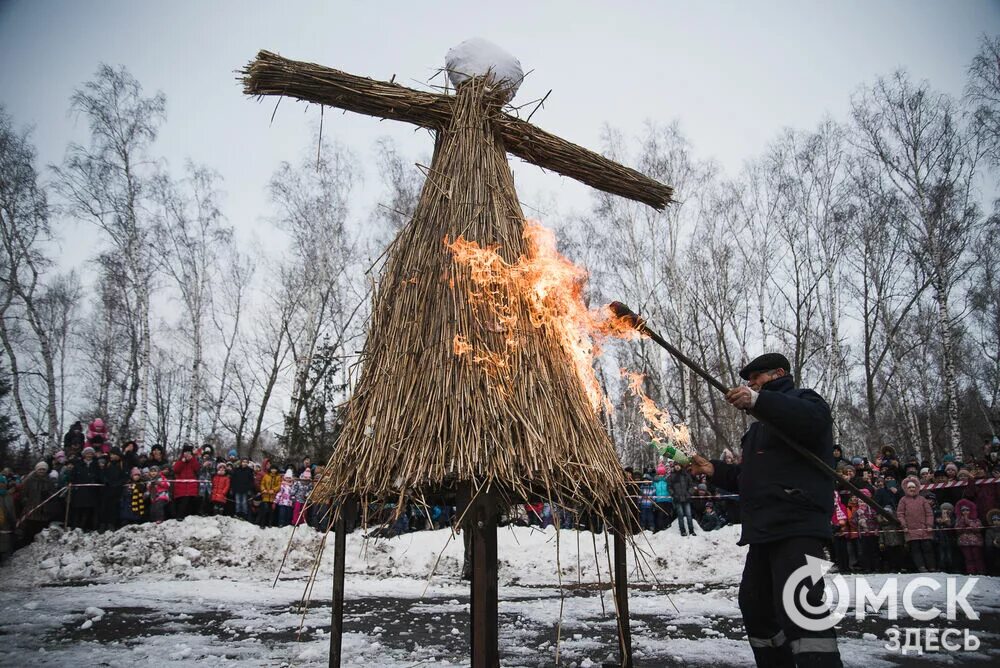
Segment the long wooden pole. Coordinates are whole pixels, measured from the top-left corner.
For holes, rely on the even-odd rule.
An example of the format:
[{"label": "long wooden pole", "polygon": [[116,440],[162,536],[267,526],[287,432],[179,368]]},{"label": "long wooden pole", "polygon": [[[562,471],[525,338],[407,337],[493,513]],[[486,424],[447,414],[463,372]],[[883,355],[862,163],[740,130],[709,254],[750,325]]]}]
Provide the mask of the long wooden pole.
[{"label": "long wooden pole", "polygon": [[353,505],[348,501],[344,501],[337,511],[334,523],[335,538],[334,547],[334,563],[332,609],[332,618],[330,638],[329,668],[341,668],[343,625],[344,591],[346,540],[345,513],[353,510]]},{"label": "long wooden pole", "polygon": [[496,501],[492,492],[482,491],[473,502],[471,518],[466,530],[472,530],[472,577],[470,601],[471,649],[471,668],[499,668],[498,627],[497,521]]},{"label": "long wooden pole", "polygon": [[617,528],[612,531],[614,540],[614,588],[619,636],[619,644],[620,664],[621,668],[632,668],[633,664],[628,597],[628,575],[626,557],[626,542],[624,536],[624,528]]},{"label": "long wooden pole", "polygon": [[[747,412],[770,429],[785,444],[815,466],[835,483],[869,506],[878,514],[896,526],[901,526],[897,518],[886,511],[872,498],[864,494],[851,483],[845,480],[831,467],[814,453],[791,437],[772,422],[762,417],[751,408]],[[651,339],[718,390],[724,394],[730,390],[726,386],[651,329],[645,321],[622,302],[613,302],[610,307],[617,317],[628,320],[634,328]]]}]

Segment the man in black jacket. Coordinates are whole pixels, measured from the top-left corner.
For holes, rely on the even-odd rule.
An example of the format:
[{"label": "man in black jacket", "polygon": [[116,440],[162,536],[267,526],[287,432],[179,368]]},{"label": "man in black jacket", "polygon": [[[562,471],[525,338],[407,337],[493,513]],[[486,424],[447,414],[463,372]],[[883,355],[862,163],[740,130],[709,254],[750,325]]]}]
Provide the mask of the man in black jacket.
[{"label": "man in black jacket", "polygon": [[[794,624],[782,605],[782,593],[789,576],[807,563],[806,555],[824,559],[823,545],[830,539],[834,483],[810,462],[786,446],[767,425],[755,421],[742,437],[743,461],[740,465],[693,456],[692,472],[708,474],[716,486],[739,491],[742,521],[741,544],[749,547],[738,599],[747,634],[758,666],[842,667],[834,630],[811,631]],[[771,352],[755,359],[739,372],[747,384],[730,390],[725,397],[736,408],[751,411],[810,449],[828,464],[833,462],[832,420],[829,406],[815,391],[796,388],[785,356]],[[808,603],[817,608],[822,602],[823,584],[822,580],[806,582]]]}]

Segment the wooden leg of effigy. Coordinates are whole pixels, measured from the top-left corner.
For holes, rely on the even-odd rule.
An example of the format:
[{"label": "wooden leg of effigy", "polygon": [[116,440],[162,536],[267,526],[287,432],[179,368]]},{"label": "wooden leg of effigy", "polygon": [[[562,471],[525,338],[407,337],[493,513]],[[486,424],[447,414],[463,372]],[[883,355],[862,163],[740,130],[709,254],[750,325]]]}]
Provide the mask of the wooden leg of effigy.
[{"label": "wooden leg of effigy", "polygon": [[620,662],[621,668],[632,668],[633,664],[628,601],[628,575],[626,557],[626,542],[623,531],[617,529],[613,531],[614,543],[614,585],[619,636]]},{"label": "wooden leg of effigy", "polygon": [[345,514],[352,511],[352,505],[351,501],[345,501],[337,511],[334,526],[334,562],[332,612],[332,620],[330,638],[329,668],[340,668],[342,644],[345,566],[346,538]]},{"label": "wooden leg of effigy", "polygon": [[497,521],[498,515],[496,499],[491,492],[483,491],[478,496],[469,510],[470,521],[465,525],[472,533],[472,575],[470,605],[471,647],[471,668],[499,668],[498,631]]}]

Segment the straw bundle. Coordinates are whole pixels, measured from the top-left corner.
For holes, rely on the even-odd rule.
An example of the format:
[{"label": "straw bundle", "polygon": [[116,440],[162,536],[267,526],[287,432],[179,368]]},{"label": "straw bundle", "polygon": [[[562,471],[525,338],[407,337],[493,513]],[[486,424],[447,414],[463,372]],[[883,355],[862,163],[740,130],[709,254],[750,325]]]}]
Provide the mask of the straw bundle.
[{"label": "straw bundle", "polygon": [[[514,293],[504,296],[518,317],[510,331],[501,331],[488,307],[469,295],[476,289],[467,266],[457,263],[443,241],[461,236],[482,246],[498,247],[505,261],[512,263],[525,253],[524,224],[497,119],[499,106],[479,77],[462,84],[455,97],[448,126],[439,133],[432,162],[415,214],[391,246],[376,295],[357,388],[345,411],[342,434],[312,499],[355,496],[365,500],[391,500],[420,494],[457,481],[495,487],[512,499],[538,496],[605,515],[614,522],[625,521],[627,500],[622,468],[611,441],[590,404],[572,364],[553,332],[531,326],[526,297]],[[456,341],[465,342],[476,350],[509,351],[506,385],[501,389],[487,367],[456,353]]]},{"label": "straw bundle", "polygon": [[[280,95],[369,115],[408,122],[438,131],[450,126],[457,102],[456,97],[413,90],[394,83],[373,80],[312,63],[291,60],[263,50],[241,72],[245,94],[258,96]],[[492,116],[493,124],[507,151],[535,165],[575,179],[600,190],[645,203],[655,209],[662,209],[672,201],[672,188],[593,152],[544,131],[522,120],[498,110]]]}]

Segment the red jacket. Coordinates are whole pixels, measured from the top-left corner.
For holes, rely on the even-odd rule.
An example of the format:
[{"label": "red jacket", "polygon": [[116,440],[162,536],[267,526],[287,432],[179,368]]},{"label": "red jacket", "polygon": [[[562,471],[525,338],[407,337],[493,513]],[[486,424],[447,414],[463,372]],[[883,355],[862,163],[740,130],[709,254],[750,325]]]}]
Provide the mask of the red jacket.
[{"label": "red jacket", "polygon": [[173,470],[175,475],[174,492],[174,498],[181,498],[185,497],[198,496],[199,490],[198,475],[200,467],[199,461],[192,457],[192,458],[186,461],[182,458],[175,462],[173,466]]},{"label": "red jacket", "polygon": [[211,502],[217,504],[225,504],[227,500],[227,496],[231,485],[231,481],[228,475],[224,475],[216,474],[212,479],[212,487]]}]

